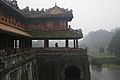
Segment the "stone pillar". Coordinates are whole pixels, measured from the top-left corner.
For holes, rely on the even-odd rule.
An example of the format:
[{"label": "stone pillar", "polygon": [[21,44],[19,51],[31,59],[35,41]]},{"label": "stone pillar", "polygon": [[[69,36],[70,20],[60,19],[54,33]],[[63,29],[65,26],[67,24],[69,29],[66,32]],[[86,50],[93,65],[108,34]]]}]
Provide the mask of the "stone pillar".
[{"label": "stone pillar", "polygon": [[5,40],[6,39],[2,39],[1,37],[0,42],[0,49],[4,49],[5,51],[5,45],[6,47],[5,43],[6,45]]},{"label": "stone pillar", "polygon": [[24,52],[25,46],[25,40],[23,38],[22,43],[22,49]]},{"label": "stone pillar", "polygon": [[31,46],[30,40],[28,39],[23,40],[25,41],[25,48],[29,48],[29,46]]},{"label": "stone pillar", "polygon": [[44,47],[47,48],[49,47],[49,41],[50,40],[46,39],[44,41]]},{"label": "stone pillar", "polygon": [[7,50],[7,46],[8,46],[7,42],[7,38],[5,41],[5,52]]},{"label": "stone pillar", "polygon": [[44,46],[46,49],[46,40],[44,40]]},{"label": "stone pillar", "polygon": [[8,48],[10,51],[12,46],[11,45],[11,39],[9,39],[8,42]]},{"label": "stone pillar", "polygon": [[14,40],[12,39],[11,44],[12,50],[14,47]]},{"label": "stone pillar", "polygon": [[76,39],[76,48],[78,48],[78,39]]},{"label": "stone pillar", "polygon": [[14,41],[15,40],[11,39],[9,41],[9,49],[12,50],[14,46]]},{"label": "stone pillar", "polygon": [[32,48],[32,39],[24,39],[24,49],[27,49]]},{"label": "stone pillar", "polygon": [[74,47],[75,49],[76,45],[75,39],[73,41]]},{"label": "stone pillar", "polygon": [[29,43],[29,48],[32,48],[32,39],[28,39]]},{"label": "stone pillar", "polygon": [[69,47],[69,41],[70,40],[66,39],[66,48]]},{"label": "stone pillar", "polygon": [[23,47],[22,46],[22,39],[20,39],[19,45],[21,52],[22,50]]},{"label": "stone pillar", "polygon": [[15,54],[17,51],[17,40],[15,40]]}]

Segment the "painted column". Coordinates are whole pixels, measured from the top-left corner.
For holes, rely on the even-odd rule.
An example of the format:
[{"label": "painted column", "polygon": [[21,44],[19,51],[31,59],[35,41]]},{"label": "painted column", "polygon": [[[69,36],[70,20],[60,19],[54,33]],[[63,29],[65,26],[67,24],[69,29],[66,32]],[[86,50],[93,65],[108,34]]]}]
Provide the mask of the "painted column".
[{"label": "painted column", "polygon": [[25,48],[32,48],[32,40],[30,39],[25,39]]},{"label": "painted column", "polygon": [[76,45],[75,42],[76,44],[75,40],[76,39],[73,40],[74,47],[75,49]]},{"label": "painted column", "polygon": [[76,39],[76,48],[78,48],[78,39]]},{"label": "painted column", "polygon": [[7,42],[7,38],[5,41],[5,51],[7,51],[7,46],[8,46]]},{"label": "painted column", "polygon": [[22,39],[20,39],[20,40],[19,44],[20,42],[19,46],[21,51],[22,51]]},{"label": "painted column", "polygon": [[17,51],[17,40],[15,40],[15,54]]},{"label": "painted column", "polygon": [[47,48],[49,47],[49,41],[50,40],[46,39],[44,41],[44,47]]},{"label": "painted column", "polygon": [[32,48],[32,39],[29,39],[29,48]]},{"label": "painted column", "polygon": [[66,47],[69,47],[69,42],[67,38],[66,41]]},{"label": "painted column", "polygon": [[25,40],[23,38],[22,43],[22,49],[24,52],[25,46]]},{"label": "painted column", "polygon": [[12,50],[14,47],[14,39],[12,39],[11,44]]},{"label": "painted column", "polygon": [[32,40],[30,39],[31,40],[28,39],[24,42],[26,42],[26,48],[28,48],[28,49],[32,47]]}]

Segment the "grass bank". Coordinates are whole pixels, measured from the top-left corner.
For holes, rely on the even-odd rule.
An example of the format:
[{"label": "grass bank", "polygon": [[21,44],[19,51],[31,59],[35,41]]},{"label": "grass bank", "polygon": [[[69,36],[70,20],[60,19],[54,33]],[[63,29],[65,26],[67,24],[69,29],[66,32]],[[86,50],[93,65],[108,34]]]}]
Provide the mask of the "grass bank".
[{"label": "grass bank", "polygon": [[88,53],[89,57],[90,64],[94,65],[103,66],[101,67],[115,68],[120,68],[120,57],[115,56],[108,53]]},{"label": "grass bank", "polygon": [[103,69],[104,68],[115,69],[120,69],[120,65],[111,64],[107,65],[109,64],[102,64]]}]

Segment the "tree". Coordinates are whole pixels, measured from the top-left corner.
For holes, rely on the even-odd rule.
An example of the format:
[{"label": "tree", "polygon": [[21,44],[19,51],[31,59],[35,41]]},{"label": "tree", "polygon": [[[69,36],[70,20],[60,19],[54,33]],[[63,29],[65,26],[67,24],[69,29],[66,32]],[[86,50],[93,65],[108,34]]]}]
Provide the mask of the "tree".
[{"label": "tree", "polygon": [[110,43],[109,44],[108,48],[108,52],[113,53],[115,53],[115,55],[120,55],[120,31],[117,31],[115,35],[113,37]]}]

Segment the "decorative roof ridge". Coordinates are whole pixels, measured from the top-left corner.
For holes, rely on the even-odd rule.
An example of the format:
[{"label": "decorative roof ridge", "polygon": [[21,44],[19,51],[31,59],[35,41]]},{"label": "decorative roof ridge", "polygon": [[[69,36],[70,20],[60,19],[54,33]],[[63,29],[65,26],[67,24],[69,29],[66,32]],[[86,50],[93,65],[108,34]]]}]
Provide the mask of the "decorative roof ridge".
[{"label": "decorative roof ridge", "polygon": [[19,8],[16,0],[11,0],[13,1],[9,0],[0,0],[1,3],[6,5],[7,6],[11,8],[19,14],[25,17],[25,15],[21,12],[20,8]]},{"label": "decorative roof ridge", "polygon": [[46,9],[42,8],[40,11],[38,8],[35,10],[32,8],[30,11],[28,5],[26,8],[22,9],[19,8],[16,0],[0,0],[0,2],[1,2],[7,6],[11,8],[19,14],[23,16],[24,17],[48,17],[55,16],[55,15],[59,17],[59,16],[63,17],[66,16],[70,16],[68,17],[73,16],[72,11],[73,10],[70,10],[58,7],[56,3],[55,6],[51,8]]},{"label": "decorative roof ridge", "polygon": [[0,0],[3,2],[12,7],[16,9],[17,9],[21,10],[19,8],[16,0]]},{"label": "decorative roof ridge", "polygon": [[67,9],[69,8],[65,9],[58,6],[57,5],[55,2],[55,6],[51,8],[46,9],[46,12],[50,13],[48,12],[51,10],[57,8],[64,12],[71,12],[72,14],[72,9],[70,10]]},{"label": "decorative roof ridge", "polygon": [[[56,10],[57,9],[57,11],[60,11],[58,12],[59,14],[72,14],[72,9],[71,10],[65,9],[64,8],[61,8],[56,5],[54,7],[46,9],[43,8],[40,10],[38,8],[35,10],[33,8],[31,8],[31,11],[28,6],[27,7],[21,10],[22,13],[28,16],[32,15],[33,16],[33,15],[49,15],[49,14],[53,14],[53,13],[51,13],[52,10]],[[56,12],[56,11],[53,11]],[[60,13],[59,13],[60,12]],[[57,13],[56,14],[57,14]]]}]

